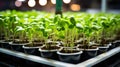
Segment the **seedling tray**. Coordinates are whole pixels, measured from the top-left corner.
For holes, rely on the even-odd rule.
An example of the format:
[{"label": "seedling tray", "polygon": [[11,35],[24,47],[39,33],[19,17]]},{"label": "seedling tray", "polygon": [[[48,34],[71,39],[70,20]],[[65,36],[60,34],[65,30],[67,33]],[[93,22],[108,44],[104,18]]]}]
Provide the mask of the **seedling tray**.
[{"label": "seedling tray", "polygon": [[83,62],[76,64],[72,64],[58,61],[50,59],[44,58],[38,56],[26,54],[21,52],[14,51],[2,48],[0,48],[0,52],[6,54],[16,57],[31,61],[36,62],[41,64],[50,65],[48,66],[62,67],[90,67],[95,65],[111,57],[111,56],[115,56],[113,55],[120,53],[120,47],[117,47],[109,51],[99,55],[93,58],[87,60]]}]

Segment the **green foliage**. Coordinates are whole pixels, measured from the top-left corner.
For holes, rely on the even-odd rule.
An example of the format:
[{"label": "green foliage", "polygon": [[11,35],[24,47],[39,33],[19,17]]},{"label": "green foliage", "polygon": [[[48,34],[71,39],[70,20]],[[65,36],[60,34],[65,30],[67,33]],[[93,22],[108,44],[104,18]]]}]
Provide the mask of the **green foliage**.
[{"label": "green foliage", "polygon": [[99,38],[105,37],[103,38],[114,37],[111,35],[116,35],[120,30],[120,14],[105,14],[101,13],[95,14],[79,13],[75,13],[71,12],[64,13],[64,17],[63,15],[62,19],[60,15],[55,15],[55,16],[51,13],[33,11],[22,12],[13,10],[14,11],[7,10],[9,11],[0,12],[1,16],[0,14],[0,35],[1,37],[4,33],[6,39],[8,40],[9,39],[12,37],[14,40],[17,36],[21,39],[29,38],[27,39],[31,42],[35,39],[43,40],[48,41],[46,40],[50,39],[54,41],[61,40],[65,42],[67,46],[74,46],[74,43],[75,41],[80,39],[81,38],[87,39],[88,44],[92,39],[93,41],[93,37],[95,37],[94,40],[99,40]]}]

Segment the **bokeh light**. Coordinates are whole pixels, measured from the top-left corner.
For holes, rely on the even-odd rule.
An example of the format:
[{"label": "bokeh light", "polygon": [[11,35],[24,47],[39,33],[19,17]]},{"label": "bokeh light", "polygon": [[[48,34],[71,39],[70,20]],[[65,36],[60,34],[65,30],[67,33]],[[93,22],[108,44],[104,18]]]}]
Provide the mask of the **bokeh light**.
[{"label": "bokeh light", "polygon": [[56,4],[56,0],[51,0],[52,5],[53,4]]},{"label": "bokeh light", "polygon": [[22,4],[22,2],[17,0],[15,1],[15,5],[16,7],[20,7]]},{"label": "bokeh light", "polygon": [[35,0],[29,0],[28,3],[29,8],[30,7],[34,7],[36,4]]},{"label": "bokeh light", "polygon": [[39,4],[42,6],[45,6],[47,4],[47,0],[39,0]]},{"label": "bokeh light", "polygon": [[71,8],[72,11],[79,11],[80,9],[80,5],[78,4],[72,4],[70,8]]},{"label": "bokeh light", "polygon": [[68,4],[72,1],[70,0],[64,0],[62,1],[66,4]]},{"label": "bokeh light", "polygon": [[17,0],[22,2],[26,0]]}]

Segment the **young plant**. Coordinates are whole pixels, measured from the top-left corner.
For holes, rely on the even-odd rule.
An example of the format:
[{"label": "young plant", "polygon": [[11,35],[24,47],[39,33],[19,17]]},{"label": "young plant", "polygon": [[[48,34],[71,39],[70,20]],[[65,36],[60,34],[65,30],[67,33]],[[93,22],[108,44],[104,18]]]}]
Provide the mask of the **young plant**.
[{"label": "young plant", "polygon": [[4,26],[5,28],[4,23],[4,16],[2,15],[0,15],[0,40],[2,40],[4,36]]},{"label": "young plant", "polygon": [[75,46],[74,41],[75,43],[75,39],[77,39],[77,34],[76,36],[77,31],[76,27],[74,26],[76,26],[76,22],[74,18],[74,17],[63,19],[65,18],[60,18],[59,16],[59,20],[57,24],[58,27],[57,28],[59,32],[59,39],[60,39],[65,43],[64,46],[67,47],[74,47]]}]

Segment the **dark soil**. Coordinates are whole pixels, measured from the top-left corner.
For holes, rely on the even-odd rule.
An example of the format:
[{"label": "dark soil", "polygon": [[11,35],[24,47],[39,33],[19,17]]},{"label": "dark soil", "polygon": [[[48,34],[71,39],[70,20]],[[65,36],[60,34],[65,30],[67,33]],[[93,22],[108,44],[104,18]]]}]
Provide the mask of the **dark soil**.
[{"label": "dark soil", "polygon": [[40,42],[44,43],[46,41],[42,40],[35,40],[32,42]]},{"label": "dark soil", "polygon": [[[58,46],[65,47],[70,47],[72,46],[68,45],[61,44]],[[77,44],[73,44],[75,45],[73,47],[77,46]]]},{"label": "dark soil", "polygon": [[4,36],[0,36],[0,40],[4,40],[5,39]]},{"label": "dark soil", "polygon": [[27,40],[21,40],[17,39],[19,40],[14,40],[13,42],[14,44],[18,44],[29,43],[29,41]]},{"label": "dark soil", "polygon": [[120,35],[119,35],[115,37],[115,40],[120,40]]},{"label": "dark soil", "polygon": [[103,44],[108,44],[114,40],[110,39],[106,39],[102,38],[100,43],[99,44],[105,45]]},{"label": "dark soil", "polygon": [[96,46],[88,46],[86,45],[82,46],[84,45],[79,45],[78,49],[79,48],[84,49],[96,49],[98,47]]},{"label": "dark soil", "polygon": [[72,50],[68,49],[64,49],[59,52],[64,53],[76,53],[80,51],[76,50]]},{"label": "dark soil", "polygon": [[44,45],[41,43],[31,43],[33,44],[24,45],[27,47],[36,47]]},{"label": "dark soil", "polygon": [[109,44],[103,44],[99,45],[95,45],[93,46],[101,47],[105,47]]},{"label": "dark soil", "polygon": [[51,50],[60,49],[60,47],[56,46],[45,46],[40,49],[45,50]]},{"label": "dark soil", "polygon": [[59,43],[53,42],[50,42],[46,43],[46,45],[57,45]]},{"label": "dark soil", "polygon": [[10,39],[8,40],[3,41],[5,42],[10,42],[14,40]]}]

